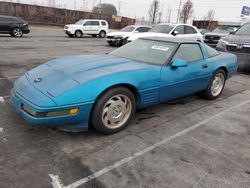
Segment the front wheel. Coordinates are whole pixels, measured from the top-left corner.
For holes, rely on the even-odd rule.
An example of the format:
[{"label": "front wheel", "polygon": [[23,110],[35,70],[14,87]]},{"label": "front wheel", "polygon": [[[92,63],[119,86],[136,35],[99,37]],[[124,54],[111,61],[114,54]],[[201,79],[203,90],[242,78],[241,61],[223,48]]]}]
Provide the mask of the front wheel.
[{"label": "front wheel", "polygon": [[12,36],[17,37],[22,37],[23,36],[23,32],[22,29],[18,28],[14,28],[12,32]]},{"label": "front wheel", "polygon": [[210,100],[213,100],[219,97],[221,94],[224,88],[226,80],[226,74],[224,70],[220,69],[213,74],[213,75],[206,90],[205,90],[201,93],[203,97],[204,97]]},{"label": "front wheel", "polygon": [[105,31],[101,31],[99,34],[100,37],[103,38],[106,36],[106,32]]},{"label": "front wheel", "polygon": [[92,123],[95,128],[100,132],[106,134],[112,134],[117,132],[123,129],[128,125],[132,118],[135,112],[136,108],[136,101],[135,97],[132,92],[128,89],[123,87],[119,87],[111,89],[108,90],[103,94],[99,98],[96,102],[96,103],[92,112]]},{"label": "front wheel", "polygon": [[81,38],[82,36],[82,32],[78,30],[78,31],[75,32],[75,37],[77,38]]}]

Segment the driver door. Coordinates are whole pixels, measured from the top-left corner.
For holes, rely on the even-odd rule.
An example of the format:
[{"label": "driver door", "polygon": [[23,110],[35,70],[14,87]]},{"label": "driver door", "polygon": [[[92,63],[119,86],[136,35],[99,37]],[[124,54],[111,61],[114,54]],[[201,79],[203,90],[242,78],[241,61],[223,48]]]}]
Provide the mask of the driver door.
[{"label": "driver door", "polygon": [[181,44],[174,56],[171,60],[178,59],[183,60],[187,62],[187,66],[183,67],[172,67],[171,65],[163,66],[161,71],[160,86],[160,101],[162,102],[170,100],[187,95],[203,90],[207,87],[212,73],[210,62],[208,60],[204,59],[203,54],[201,48],[199,44]]},{"label": "driver door", "polygon": [[82,27],[85,34],[92,34],[92,22],[90,21],[86,21],[83,25]]}]

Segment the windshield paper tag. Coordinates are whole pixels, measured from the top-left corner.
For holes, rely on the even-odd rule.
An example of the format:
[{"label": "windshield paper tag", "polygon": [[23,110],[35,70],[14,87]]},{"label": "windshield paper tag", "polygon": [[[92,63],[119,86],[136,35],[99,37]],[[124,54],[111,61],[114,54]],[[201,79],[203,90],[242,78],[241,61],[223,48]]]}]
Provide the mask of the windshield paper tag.
[{"label": "windshield paper tag", "polygon": [[154,45],[150,48],[152,49],[159,50],[167,52],[169,49],[170,48],[162,46]]}]

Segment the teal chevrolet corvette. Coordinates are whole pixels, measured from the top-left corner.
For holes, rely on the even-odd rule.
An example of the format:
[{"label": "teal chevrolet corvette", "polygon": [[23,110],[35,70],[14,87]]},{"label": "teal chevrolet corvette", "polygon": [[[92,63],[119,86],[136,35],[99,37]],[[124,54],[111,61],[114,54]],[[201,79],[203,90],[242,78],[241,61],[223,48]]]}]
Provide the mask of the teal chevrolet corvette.
[{"label": "teal chevrolet corvette", "polygon": [[64,128],[78,130],[87,130],[91,124],[99,131],[105,134],[111,134],[119,131],[125,128],[133,117],[137,108],[142,108],[161,103],[194,93],[199,92],[208,99],[216,99],[222,92],[227,79],[236,74],[238,65],[236,56],[230,53],[218,52],[202,43],[185,39],[169,38],[146,38],[136,40],[106,55],[87,55],[67,56],[52,60],[31,70],[26,73],[16,81],[12,90],[12,94],[11,101],[12,105],[22,117],[33,124],[54,126]]}]

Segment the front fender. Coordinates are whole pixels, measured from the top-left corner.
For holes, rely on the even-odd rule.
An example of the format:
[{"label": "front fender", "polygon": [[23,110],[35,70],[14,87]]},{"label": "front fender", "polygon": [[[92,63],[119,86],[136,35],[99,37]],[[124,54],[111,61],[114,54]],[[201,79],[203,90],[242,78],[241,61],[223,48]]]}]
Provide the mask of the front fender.
[{"label": "front fender", "polygon": [[[133,86],[137,91],[142,99],[143,99],[144,94],[147,95],[147,91],[157,88],[159,85],[160,66],[159,68],[147,70],[141,70],[140,72],[134,71],[136,72],[119,73],[108,75],[95,79],[91,80],[80,85],[72,89],[57,97],[53,98],[53,99],[58,106],[62,105],[75,104],[95,101],[100,94],[107,89],[116,85],[121,85],[125,84]],[[155,91],[154,95],[158,101],[159,91],[153,90]]]}]

